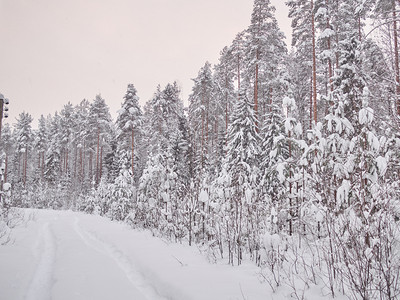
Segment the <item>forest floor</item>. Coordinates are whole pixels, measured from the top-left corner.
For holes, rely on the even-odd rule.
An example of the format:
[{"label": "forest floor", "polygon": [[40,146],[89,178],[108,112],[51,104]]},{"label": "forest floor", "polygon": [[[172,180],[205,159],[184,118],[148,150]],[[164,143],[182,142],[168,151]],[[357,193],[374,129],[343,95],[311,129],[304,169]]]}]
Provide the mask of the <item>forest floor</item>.
[{"label": "forest floor", "polygon": [[211,264],[198,247],[174,243],[155,237],[148,231],[134,230],[127,225],[111,221],[105,218],[69,211],[25,210],[25,222],[13,229],[10,243],[0,247],[0,300],[35,299],[39,300],[84,299],[130,299],[141,300],[174,299],[178,300],[203,299],[248,299],[282,299],[279,295],[273,294],[268,284],[260,282],[259,270],[252,262],[244,263],[238,267],[232,267],[222,260]]}]

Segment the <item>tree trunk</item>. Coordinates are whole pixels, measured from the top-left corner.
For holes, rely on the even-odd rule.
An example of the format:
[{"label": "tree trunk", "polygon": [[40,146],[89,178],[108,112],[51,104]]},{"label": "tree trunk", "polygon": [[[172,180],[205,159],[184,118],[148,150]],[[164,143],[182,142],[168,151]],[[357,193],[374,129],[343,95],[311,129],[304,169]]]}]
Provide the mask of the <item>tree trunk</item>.
[{"label": "tree trunk", "polygon": [[259,49],[257,49],[256,54],[256,64],[255,73],[254,92],[254,105],[255,121],[256,129],[257,133],[259,131],[258,128],[258,74],[259,68],[258,64],[259,56]]},{"label": "tree trunk", "polygon": [[84,142],[84,143],[81,162],[81,167],[82,181],[84,180],[85,176],[85,164],[86,156],[85,158],[86,154],[86,142]]},{"label": "tree trunk", "polygon": [[[329,56],[328,63],[328,72],[329,80],[328,78],[329,86],[332,93],[333,91],[333,84],[332,80],[333,74],[332,62],[330,57]],[[328,51],[331,51],[331,39],[332,38],[328,37],[327,44]],[[327,20],[326,28],[329,29],[330,29],[330,25],[329,18]],[[329,6],[328,0],[326,0],[326,7],[330,7]],[[331,104],[332,106],[332,103]]]},{"label": "tree trunk", "polygon": [[[292,236],[293,232],[293,225],[292,218],[293,220],[292,201],[292,172],[290,169],[289,174],[289,235]],[[292,153],[292,148],[290,140],[289,141],[289,159],[291,159]],[[288,134],[289,140],[291,137],[291,132],[289,132]]]},{"label": "tree trunk", "polygon": [[202,87],[201,99],[202,109],[202,114],[201,119],[202,117],[201,132],[201,168],[203,168],[204,164],[204,145],[205,147],[204,139],[204,124],[205,120],[204,105],[204,88]]},{"label": "tree trunk", "polygon": [[46,153],[42,152],[42,162],[41,171],[41,175],[42,179],[44,177],[45,161],[45,154]]},{"label": "tree trunk", "polygon": [[103,154],[103,146],[101,146],[99,161],[99,181],[101,180],[102,176],[102,170],[103,166],[102,162]]},{"label": "tree trunk", "polygon": [[206,100],[206,125],[205,127],[206,131],[205,148],[205,152],[206,156],[208,154],[209,138],[209,97],[206,97],[205,102]]},{"label": "tree trunk", "polygon": [[132,171],[132,180],[134,177],[134,128],[132,128],[131,137],[131,143],[132,159],[131,165]]},{"label": "tree trunk", "polygon": [[93,178],[93,153],[92,149],[90,149],[89,154],[89,158],[88,175],[90,182],[90,184],[92,184]]},{"label": "tree trunk", "polygon": [[80,153],[80,158],[79,173],[80,178],[82,181],[84,177],[83,174],[83,152],[82,148],[79,149]]},{"label": "tree trunk", "polygon": [[24,171],[23,177],[24,175],[24,187],[26,187],[27,171],[27,152],[28,152],[26,148],[25,153],[24,166],[23,173]]},{"label": "tree trunk", "polygon": [[68,154],[69,156],[68,148],[66,148],[65,153],[65,167],[64,165],[65,171],[64,171],[66,175],[68,172]]},{"label": "tree trunk", "polygon": [[310,82],[310,111],[309,109],[310,114],[309,129],[312,129],[313,119],[313,78],[311,75]]},{"label": "tree trunk", "polygon": [[238,50],[237,65],[237,70],[238,86],[238,100],[240,100],[240,55]]},{"label": "tree trunk", "polygon": [[98,127],[97,144],[96,162],[96,186],[99,182],[99,164],[100,148],[100,127]]},{"label": "tree trunk", "polygon": [[229,79],[225,78],[225,100],[226,104],[225,109],[225,122],[226,122],[225,126],[226,132],[225,130],[226,134],[226,138],[227,137],[228,121],[228,90],[227,92],[228,88],[228,80]]},{"label": "tree trunk", "polygon": [[41,164],[41,152],[39,152],[38,159],[38,167],[40,170]]},{"label": "tree trunk", "polygon": [[400,115],[400,80],[399,59],[398,41],[397,30],[397,23],[396,19],[397,17],[395,0],[392,0],[393,18],[393,23],[394,43],[395,68],[396,92],[396,110],[398,115]]},{"label": "tree trunk", "polygon": [[316,51],[315,32],[314,11],[314,7],[313,0],[311,0],[311,13],[312,21],[311,19],[312,31],[312,55],[313,71],[312,69],[313,77],[313,113],[314,125],[316,125],[317,121],[317,99],[316,78]]},{"label": "tree trunk", "polygon": [[78,157],[78,150],[77,145],[75,145],[75,149],[74,162],[74,179],[76,178],[77,174],[77,167],[78,161],[77,163]]}]

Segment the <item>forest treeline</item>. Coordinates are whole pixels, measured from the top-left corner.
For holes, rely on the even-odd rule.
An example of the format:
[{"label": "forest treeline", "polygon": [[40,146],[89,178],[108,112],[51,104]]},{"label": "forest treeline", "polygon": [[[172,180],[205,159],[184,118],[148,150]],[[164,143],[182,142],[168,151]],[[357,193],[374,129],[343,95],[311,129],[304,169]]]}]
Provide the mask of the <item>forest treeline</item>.
[{"label": "forest treeline", "polygon": [[193,88],[185,108],[177,83],[157,87],[153,97],[141,108],[134,84],[129,84],[116,120],[112,121],[106,101],[98,94],[93,101],[84,100],[77,105],[66,104],[59,113],[38,119],[38,129],[32,130],[32,116],[21,112],[14,126],[4,125],[1,142],[5,171],[4,181],[12,184],[11,194],[3,194],[2,210],[4,219],[8,207],[26,207],[81,210],[125,221],[135,227],[146,228],[175,241],[201,245],[211,257],[224,257],[234,266],[247,257],[260,266],[262,277],[274,290],[287,283],[297,297],[312,285],[322,285],[325,294],[335,295],[342,293],[353,299],[397,299],[400,295],[399,219],[400,212],[400,85],[398,30],[400,0],[287,0],[292,26],[292,46],[289,51],[274,15],[275,9],[268,0],[255,0],[250,25],[236,36],[232,43],[224,48],[216,65],[206,62],[193,80]]}]

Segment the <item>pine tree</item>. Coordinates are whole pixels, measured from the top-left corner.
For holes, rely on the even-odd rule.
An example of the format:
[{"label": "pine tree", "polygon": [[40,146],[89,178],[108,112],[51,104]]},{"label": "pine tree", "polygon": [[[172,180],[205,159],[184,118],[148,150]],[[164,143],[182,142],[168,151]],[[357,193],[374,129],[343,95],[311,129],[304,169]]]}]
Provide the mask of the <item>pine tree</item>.
[{"label": "pine tree", "polygon": [[72,137],[72,131],[74,127],[73,120],[74,122],[73,115],[73,107],[71,103],[66,104],[60,112],[60,131],[61,129],[60,135],[62,146],[62,170],[65,175],[69,172],[70,162],[69,164],[70,150],[70,145]]},{"label": "pine tree", "polygon": [[[315,39],[313,33],[311,20],[313,20],[314,16],[311,4],[313,4],[311,0],[306,1],[292,0],[285,2],[289,8],[289,16],[292,20],[291,26],[292,28],[292,45],[295,49],[292,54],[293,58],[289,66],[292,89],[300,114],[303,127],[312,127],[313,113],[313,105],[315,91],[314,88],[313,53],[314,49],[313,39]],[[307,115],[307,110],[309,111],[308,116]]]},{"label": "pine tree", "polygon": [[223,121],[219,128],[221,128],[224,123],[224,131],[227,135],[227,130],[229,123],[230,116],[235,98],[234,81],[235,71],[234,58],[233,54],[232,47],[225,47],[221,52],[219,62],[215,67],[214,82],[215,80],[216,95],[218,98],[219,108],[221,109],[220,113],[222,117]]},{"label": "pine tree", "polygon": [[253,99],[254,103],[255,115],[257,122],[260,122],[260,116],[266,113],[266,106],[272,103],[275,95],[280,93],[282,88],[282,73],[283,61],[287,53],[287,49],[283,40],[285,36],[279,29],[275,15],[274,17],[275,7],[271,5],[270,0],[255,0],[254,2],[250,25],[248,29],[249,33],[248,38],[248,46],[246,56],[246,65],[248,66],[245,76],[249,86],[253,86],[254,92]]},{"label": "pine tree", "polygon": [[89,138],[88,136],[87,125],[90,106],[90,102],[84,99],[76,106],[74,110],[75,114],[74,119],[76,120],[75,124],[74,135],[75,157],[74,170],[75,184],[82,188],[85,181],[87,169],[86,165],[87,163],[86,154],[88,146],[87,138]]},{"label": "pine tree", "polygon": [[61,177],[62,163],[61,149],[60,126],[60,116],[56,113],[53,118],[50,127],[49,135],[52,137],[49,144],[45,157],[45,164],[44,177],[48,185],[53,187],[57,185],[60,181]]},{"label": "pine tree", "polygon": [[46,121],[42,114],[39,120],[38,132],[37,132],[35,144],[35,148],[38,154],[38,174],[40,179],[42,179],[44,174],[45,155],[47,148],[49,140],[48,137]]},{"label": "pine tree", "polygon": [[122,151],[126,151],[130,148],[131,164],[131,170],[132,176],[134,176],[135,164],[135,138],[137,141],[140,136],[140,130],[142,123],[142,114],[141,109],[138,102],[139,98],[136,94],[137,92],[133,85],[129,83],[127,91],[124,97],[124,101],[121,108],[118,112],[118,116],[116,121],[117,131],[117,137],[119,141],[119,147],[118,152]]},{"label": "pine tree", "polygon": [[18,178],[23,182],[24,188],[27,182],[28,168],[28,153],[30,152],[33,139],[32,123],[33,119],[31,115],[23,111],[19,116],[17,120],[16,129],[15,127],[16,133],[16,154],[18,157]]},{"label": "pine tree", "polygon": [[4,182],[8,182],[9,176],[9,158],[12,153],[15,142],[13,138],[13,137],[10,125],[7,123],[3,125],[2,132],[2,137],[0,142],[0,146],[4,154],[4,161],[5,165],[4,172]]},{"label": "pine tree", "polygon": [[110,117],[109,109],[104,99],[98,94],[92,104],[91,102],[87,123],[87,130],[86,134],[87,138],[90,158],[89,159],[89,174],[93,169],[93,155],[95,159],[94,165],[95,173],[93,179],[96,184],[99,183],[102,175],[103,153],[103,148],[108,146],[109,135],[110,129],[111,115]]},{"label": "pine tree", "polygon": [[197,77],[194,80],[194,85],[192,89],[192,93],[189,97],[189,120],[190,126],[193,130],[193,143],[196,154],[196,168],[199,173],[206,171],[206,167],[208,154],[212,152],[211,143],[213,136],[211,124],[211,110],[214,106],[213,102],[214,98],[213,94],[215,90],[213,77],[210,63],[207,62],[200,70]]}]

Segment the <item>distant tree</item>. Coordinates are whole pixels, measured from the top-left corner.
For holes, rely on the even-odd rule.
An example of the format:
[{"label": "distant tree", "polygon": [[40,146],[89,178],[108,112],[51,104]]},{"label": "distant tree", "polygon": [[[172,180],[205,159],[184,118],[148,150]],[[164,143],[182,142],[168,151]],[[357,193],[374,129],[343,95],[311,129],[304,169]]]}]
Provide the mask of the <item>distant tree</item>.
[{"label": "distant tree", "polygon": [[44,177],[48,185],[55,187],[60,181],[61,177],[62,160],[61,153],[61,148],[60,125],[60,116],[56,113],[52,119],[49,134],[51,137],[46,153],[45,158],[45,164]]},{"label": "distant tree", "polygon": [[[289,65],[292,84],[293,95],[301,113],[301,121],[304,127],[306,119],[309,123],[307,127],[311,128],[314,117],[314,101],[316,98],[316,67],[314,62],[315,44],[315,32],[313,28],[314,16],[314,12],[313,1],[289,0],[286,3],[289,8],[289,16],[292,20],[291,26],[292,28],[292,46],[294,46],[292,65]],[[308,107],[308,117],[305,116]]]},{"label": "distant tree", "polygon": [[[280,30],[274,14],[276,8],[270,4],[270,0],[255,0],[253,6],[250,25],[248,29],[248,45],[246,53],[246,67],[245,78],[248,82],[248,86],[253,86],[254,91],[253,96],[255,115],[257,123],[261,121],[259,117],[265,113],[266,105],[273,102],[274,96],[281,93],[283,79],[282,72],[283,62],[287,52],[283,34]],[[261,123],[258,128],[261,129],[262,125]]]},{"label": "distant tree", "polygon": [[17,124],[15,125],[16,135],[16,154],[18,157],[18,178],[23,181],[24,188],[27,182],[28,168],[28,152],[31,150],[33,139],[32,123],[33,119],[29,113],[24,112],[19,115],[17,119]]},{"label": "distant tree", "polygon": [[93,158],[92,158],[94,152],[95,154],[95,173],[93,177],[95,183],[98,184],[102,175],[103,152],[103,148],[108,146],[107,143],[109,139],[110,126],[111,122],[111,118],[108,107],[106,104],[104,99],[99,95],[97,95],[93,102],[90,105],[90,107],[87,121],[86,138],[88,142],[90,158],[89,161],[89,175],[93,169],[93,164],[92,166]]},{"label": "distant tree", "polygon": [[124,97],[124,101],[121,108],[118,112],[118,116],[116,121],[117,133],[117,137],[119,141],[118,152],[122,151],[126,151],[130,148],[131,164],[131,173],[134,177],[135,163],[135,139],[139,140],[141,132],[142,118],[142,112],[138,102],[140,97],[136,96],[137,92],[133,85],[129,83],[127,91]]},{"label": "distant tree", "polygon": [[192,134],[194,150],[196,154],[196,170],[200,173],[206,170],[207,159],[208,155],[212,150],[211,146],[212,134],[212,114],[215,87],[210,63],[207,62],[200,70],[197,77],[194,80],[194,84],[191,95],[189,97],[189,122],[190,126],[193,130]]},{"label": "distant tree", "polygon": [[38,170],[39,178],[43,180],[45,161],[45,155],[48,145],[49,140],[47,128],[46,120],[42,115],[39,120],[38,130],[37,133],[35,143],[35,148],[38,154]]}]

